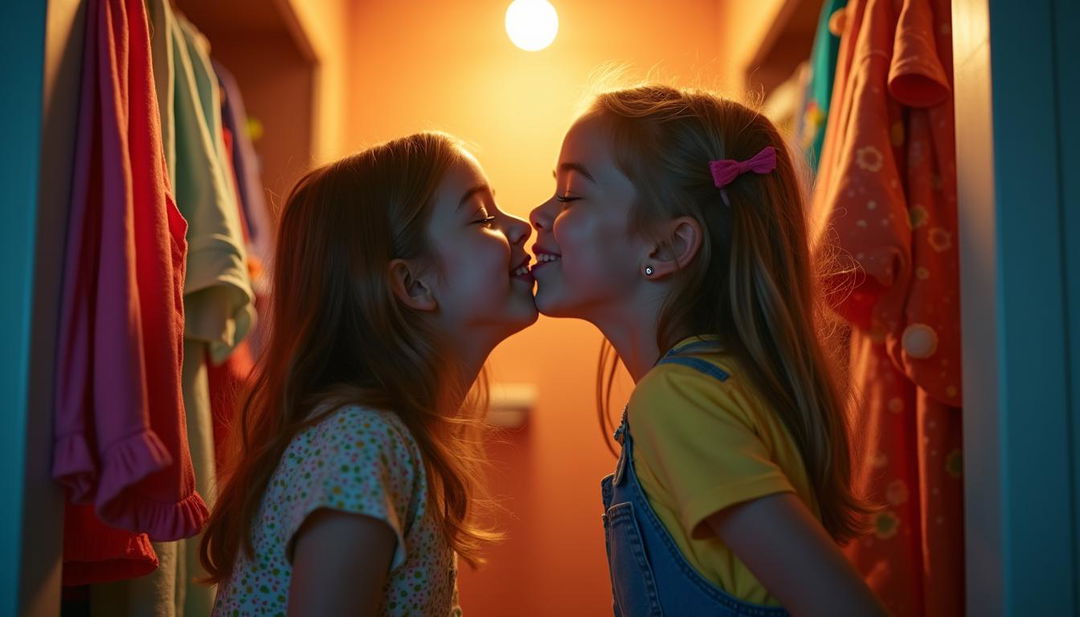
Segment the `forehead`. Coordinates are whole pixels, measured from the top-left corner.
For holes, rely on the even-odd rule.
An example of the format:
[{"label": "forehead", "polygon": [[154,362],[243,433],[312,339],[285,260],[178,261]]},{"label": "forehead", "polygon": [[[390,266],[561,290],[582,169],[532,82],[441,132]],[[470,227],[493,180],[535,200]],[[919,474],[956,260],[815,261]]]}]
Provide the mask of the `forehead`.
[{"label": "forehead", "polygon": [[468,152],[461,150],[446,170],[438,185],[432,215],[435,220],[453,216],[457,213],[463,197],[473,189],[487,185],[487,180],[477,160]]},{"label": "forehead", "polygon": [[612,138],[609,129],[602,119],[596,116],[585,116],[574,123],[568,131],[562,144],[561,158],[566,160],[588,156],[598,160],[610,154]]},{"label": "forehead", "polygon": [[457,202],[466,191],[477,185],[486,183],[486,179],[479,163],[471,153],[459,149],[458,155],[446,170],[440,183],[438,191],[441,200],[443,196],[453,197],[455,207]]},{"label": "forehead", "polygon": [[609,179],[612,174],[622,175],[618,168],[614,153],[614,145],[610,127],[602,118],[595,116],[586,116],[574,123],[565,136],[560,153],[559,164],[578,164],[587,168],[597,181],[603,183],[605,178]]}]

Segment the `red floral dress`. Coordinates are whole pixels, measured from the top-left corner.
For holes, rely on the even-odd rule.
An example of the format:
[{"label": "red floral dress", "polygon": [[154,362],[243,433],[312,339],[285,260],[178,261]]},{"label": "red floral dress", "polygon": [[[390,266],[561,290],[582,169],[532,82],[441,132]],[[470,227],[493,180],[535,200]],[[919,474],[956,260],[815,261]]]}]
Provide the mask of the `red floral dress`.
[{"label": "red floral dress", "polygon": [[851,325],[850,360],[851,384],[860,400],[853,422],[857,453],[856,484],[882,509],[874,515],[872,533],[850,544],[848,554],[894,615],[954,616],[964,612],[962,476],[961,472],[961,360],[950,10],[948,0],[852,0],[848,6],[826,136],[812,212],[815,238],[839,247],[841,260],[856,266],[834,281],[834,307]]}]

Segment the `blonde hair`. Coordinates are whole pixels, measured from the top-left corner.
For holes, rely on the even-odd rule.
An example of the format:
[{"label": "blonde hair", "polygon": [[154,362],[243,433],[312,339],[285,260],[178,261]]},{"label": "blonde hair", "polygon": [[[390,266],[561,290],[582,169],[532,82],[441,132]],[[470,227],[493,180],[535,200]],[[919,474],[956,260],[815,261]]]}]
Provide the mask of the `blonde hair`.
[{"label": "blonde hair", "polygon": [[[823,527],[840,543],[861,531],[860,516],[868,511],[851,489],[852,468],[844,392],[835,360],[828,352],[826,329],[830,320],[821,295],[821,272],[816,270],[807,230],[803,184],[784,141],[773,124],[758,111],[704,91],[648,85],[601,93],[584,115],[598,118],[610,133],[618,166],[639,192],[631,217],[631,231],[647,235],[656,223],[681,216],[692,216],[703,228],[703,241],[697,257],[681,268],[674,289],[661,309],[656,345],[664,351],[686,336],[708,334],[719,336],[726,351],[733,354],[791,434],[806,469],[821,512]],[[747,160],[769,145],[777,149],[777,169],[767,175],[745,174],[726,187],[727,203],[711,177],[709,161],[723,159]],[[606,344],[601,353],[596,395],[605,433],[612,423],[607,409],[615,367],[610,347]]]},{"label": "blonde hair", "polygon": [[[300,431],[317,423],[342,405],[357,404],[390,411],[400,417],[419,445],[429,482],[429,504],[446,541],[470,564],[476,565],[480,547],[496,535],[474,523],[483,457],[475,411],[483,407],[474,400],[457,409],[466,394],[445,362],[445,344],[421,316],[395,299],[388,277],[392,258],[430,258],[427,229],[438,183],[451,165],[465,155],[457,139],[430,131],[394,140],[310,172],[297,183],[283,207],[274,262],[270,337],[247,394],[229,455],[227,476],[200,545],[201,559],[212,584],[229,578],[240,550],[252,554],[251,527],[267,485],[287,446]],[[479,399],[486,398],[486,378],[481,374]]]}]

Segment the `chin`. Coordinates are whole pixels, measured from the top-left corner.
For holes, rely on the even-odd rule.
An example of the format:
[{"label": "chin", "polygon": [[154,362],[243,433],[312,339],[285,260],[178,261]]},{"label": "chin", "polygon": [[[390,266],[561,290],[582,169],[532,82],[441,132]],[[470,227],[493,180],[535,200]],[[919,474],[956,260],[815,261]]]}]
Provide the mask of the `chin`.
[{"label": "chin", "polygon": [[515,316],[521,319],[514,319],[515,332],[519,331],[533,324],[538,320],[539,312],[537,308],[530,297],[527,302],[519,310],[515,311]]},{"label": "chin", "polygon": [[539,315],[531,294],[525,297],[513,296],[497,314],[490,314],[479,320],[486,328],[490,328],[500,339],[508,337],[524,329],[533,324],[538,320]]},{"label": "chin", "polygon": [[539,317],[539,312],[534,310],[528,319],[522,322],[516,331],[521,331],[536,323]]},{"label": "chin", "polygon": [[565,306],[565,302],[559,302],[558,298],[554,298],[544,294],[542,291],[537,293],[535,300],[536,307],[539,313],[548,317],[565,318],[570,318],[577,317],[569,307]]}]

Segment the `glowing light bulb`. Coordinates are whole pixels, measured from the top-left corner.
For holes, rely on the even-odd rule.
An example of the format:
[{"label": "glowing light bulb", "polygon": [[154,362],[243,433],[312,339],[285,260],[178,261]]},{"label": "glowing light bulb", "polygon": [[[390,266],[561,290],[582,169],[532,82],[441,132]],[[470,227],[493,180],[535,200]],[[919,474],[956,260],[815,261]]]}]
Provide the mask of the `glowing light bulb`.
[{"label": "glowing light bulb", "polygon": [[558,15],[553,5],[546,0],[514,0],[507,9],[505,19],[505,26],[510,40],[521,49],[528,51],[539,51],[549,46],[554,40],[558,31]]}]

